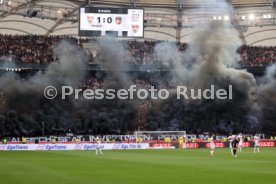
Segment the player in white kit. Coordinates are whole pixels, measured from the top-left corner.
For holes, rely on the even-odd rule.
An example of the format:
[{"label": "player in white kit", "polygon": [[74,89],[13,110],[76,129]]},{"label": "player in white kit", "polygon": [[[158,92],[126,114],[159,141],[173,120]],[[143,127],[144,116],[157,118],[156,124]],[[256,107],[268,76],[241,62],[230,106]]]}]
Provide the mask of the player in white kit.
[{"label": "player in white kit", "polygon": [[258,152],[259,153],[260,152],[259,147],[260,137],[256,134],[254,137],[254,153]]},{"label": "player in white kit", "polygon": [[241,132],[238,136],[239,142],[238,146],[238,150],[241,152],[242,151],[243,143],[243,136]]},{"label": "player in white kit", "polygon": [[101,149],[101,138],[97,136],[96,141],[96,155],[100,154],[104,154],[103,153]]},{"label": "player in white kit", "polygon": [[233,155],[232,142],[235,138],[235,135],[230,134],[228,138],[229,143],[229,147],[232,155]]},{"label": "player in white kit", "polygon": [[215,138],[211,137],[210,146],[210,152],[211,156],[214,156],[215,150],[215,146],[214,139]]}]

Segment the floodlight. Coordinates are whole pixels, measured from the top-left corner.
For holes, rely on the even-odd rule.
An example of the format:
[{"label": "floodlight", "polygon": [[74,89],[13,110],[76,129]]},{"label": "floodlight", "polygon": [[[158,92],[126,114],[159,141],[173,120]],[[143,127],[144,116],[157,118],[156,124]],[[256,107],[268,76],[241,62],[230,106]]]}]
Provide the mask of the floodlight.
[{"label": "floodlight", "polygon": [[225,17],[224,15],[224,20],[227,21],[230,19],[228,15],[226,15]]},{"label": "floodlight", "polygon": [[255,19],[255,15],[253,14],[249,14],[249,20],[254,20]]}]

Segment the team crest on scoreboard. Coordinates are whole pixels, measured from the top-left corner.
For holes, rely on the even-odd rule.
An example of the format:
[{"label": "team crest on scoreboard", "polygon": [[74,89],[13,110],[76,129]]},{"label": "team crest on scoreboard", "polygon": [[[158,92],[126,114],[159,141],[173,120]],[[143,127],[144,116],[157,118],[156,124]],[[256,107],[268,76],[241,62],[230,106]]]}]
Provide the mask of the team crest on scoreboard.
[{"label": "team crest on scoreboard", "polygon": [[89,24],[92,24],[94,20],[94,16],[90,15],[87,15],[87,20]]},{"label": "team crest on scoreboard", "polygon": [[135,34],[136,33],[139,31],[139,25],[132,25],[132,30]]},{"label": "team crest on scoreboard", "polygon": [[122,23],[122,17],[117,17],[115,18],[115,22],[118,26],[119,25]]}]

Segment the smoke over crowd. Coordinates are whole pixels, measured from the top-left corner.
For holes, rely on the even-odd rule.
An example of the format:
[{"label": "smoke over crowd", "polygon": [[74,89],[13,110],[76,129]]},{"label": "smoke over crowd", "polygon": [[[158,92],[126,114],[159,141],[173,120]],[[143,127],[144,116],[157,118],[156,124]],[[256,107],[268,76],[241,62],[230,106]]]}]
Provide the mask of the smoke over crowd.
[{"label": "smoke over crowd", "polygon": [[[178,52],[176,48],[166,43],[161,43],[155,47],[156,54],[158,58],[163,58],[164,65],[173,60],[174,71],[172,83],[180,84],[184,83],[194,88],[205,89],[212,85],[216,85],[217,89],[224,88],[229,84],[233,86],[234,91],[233,100],[226,101],[216,100],[200,100],[188,102],[180,101],[174,98],[162,103],[158,108],[158,113],[152,109],[149,117],[150,121],[150,125],[154,129],[162,126],[197,132],[207,131],[212,132],[255,132],[260,131],[275,130],[275,117],[273,117],[275,110],[275,65],[268,69],[267,76],[262,81],[267,84],[257,84],[254,76],[246,71],[238,69],[238,56],[236,51],[242,44],[240,39],[238,33],[232,30],[230,22],[225,21],[210,21],[205,24],[195,28],[194,37],[184,54],[182,52]],[[227,2],[215,0],[211,2],[217,5],[215,12],[219,14],[226,14],[231,15],[232,8]],[[200,8],[203,12],[209,10],[204,8],[204,2]],[[191,61],[195,62],[189,67]]]},{"label": "smoke over crowd", "polygon": [[[1,91],[3,95],[2,112],[0,117],[1,127],[5,134],[20,135],[41,134],[42,126],[45,126],[45,132],[51,134],[62,133],[69,129],[82,133],[92,132],[97,133],[105,131],[118,131],[114,128],[120,127],[125,131],[132,128],[129,124],[131,123],[130,118],[134,113],[134,109],[130,104],[119,101],[89,101],[84,99],[76,100],[69,98],[65,100],[58,98],[55,100],[49,100],[44,97],[43,91],[46,86],[51,86],[60,87],[65,85],[77,88],[80,81],[85,79],[88,72],[85,69],[87,58],[82,50],[78,46],[67,41],[63,41],[54,48],[58,62],[52,63],[48,66],[46,70],[38,72],[34,75],[23,79],[15,73],[6,73],[1,76],[0,85]],[[120,87],[122,78],[115,78],[105,87],[109,87],[114,84]]]},{"label": "smoke over crowd", "polygon": [[[228,85],[233,85],[233,100],[178,100],[172,97],[166,100],[156,101],[149,99],[139,102],[135,100],[87,100],[83,99],[75,100],[73,98],[49,100],[43,96],[43,91],[46,86],[57,86],[68,85],[77,88],[79,82],[91,74],[85,68],[88,62],[88,58],[78,46],[68,41],[63,41],[55,46],[54,52],[58,62],[50,63],[45,71],[40,71],[23,79],[17,73],[9,72],[3,74],[0,79],[0,90],[3,97],[0,112],[0,130],[7,135],[40,135],[43,125],[47,134],[55,134],[69,129],[80,134],[93,133],[112,133],[117,134],[137,129],[139,122],[138,112],[142,102],[149,107],[146,114],[147,130],[185,130],[189,132],[200,132],[204,131],[215,132],[241,132],[276,131],[276,70],[275,66],[268,68],[266,76],[256,82],[254,76],[246,71],[238,69],[238,59],[237,50],[242,44],[238,34],[232,29],[230,21],[209,21],[195,28],[193,39],[184,53],[179,51],[174,43],[162,42],[155,46],[155,57],[165,66],[169,65],[174,68],[164,76],[157,74],[154,78],[160,80],[166,80],[170,86],[184,85],[197,89],[205,89],[213,85],[218,89],[226,89]],[[108,39],[98,40],[102,52],[106,54],[105,58],[108,62],[99,65],[100,69],[106,72],[98,71],[95,75],[99,78],[104,78],[103,89],[113,88],[112,89],[128,88],[134,79],[140,76],[139,72],[125,72],[131,70],[130,64],[126,62],[131,57],[123,43]],[[213,0],[213,4],[217,5],[214,11],[231,14],[233,8],[225,1]],[[199,11],[205,11],[203,3]]]}]

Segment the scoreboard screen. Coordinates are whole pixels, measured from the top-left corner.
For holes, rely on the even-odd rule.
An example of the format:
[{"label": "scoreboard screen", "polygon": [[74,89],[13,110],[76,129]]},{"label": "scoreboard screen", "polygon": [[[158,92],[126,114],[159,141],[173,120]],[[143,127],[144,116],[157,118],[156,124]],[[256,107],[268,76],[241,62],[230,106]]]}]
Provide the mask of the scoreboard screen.
[{"label": "scoreboard screen", "polygon": [[109,8],[87,7],[80,8],[79,27],[79,36],[107,36],[130,37],[144,37],[144,13],[143,9],[138,9],[116,8]]}]

